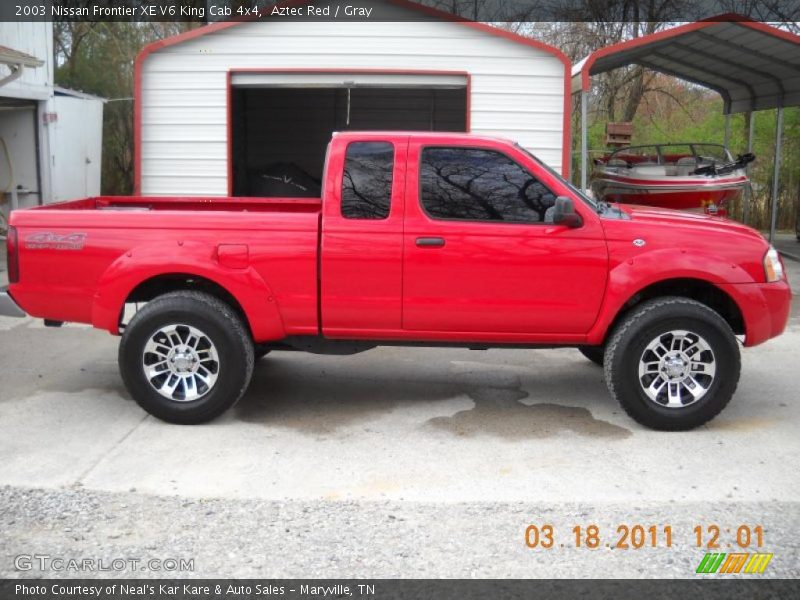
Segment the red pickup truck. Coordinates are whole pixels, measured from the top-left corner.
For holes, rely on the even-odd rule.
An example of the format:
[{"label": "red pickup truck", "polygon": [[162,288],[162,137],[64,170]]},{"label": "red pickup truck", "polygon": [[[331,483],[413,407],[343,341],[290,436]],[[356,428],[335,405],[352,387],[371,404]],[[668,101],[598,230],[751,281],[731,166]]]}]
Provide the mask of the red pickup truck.
[{"label": "red pickup truck", "polygon": [[321,198],[98,197],[13,212],[8,236],[9,288],[0,292],[0,313],[43,317],[50,326],[66,321],[88,323],[122,337],[118,357],[122,378],[139,405],[159,418],[180,424],[210,421],[235,403],[246,391],[256,358],[274,349],[349,354],[384,345],[539,348],[573,346],[604,368],[608,388],[632,418],[651,428],[685,431],[708,421],[722,410],[734,393],[741,370],[737,334],[750,347],[780,334],[787,324],[791,295],[780,258],[757,231],[722,218],[601,203],[586,197],[531,154],[509,141],[463,134],[352,132],[335,134],[328,148]]}]

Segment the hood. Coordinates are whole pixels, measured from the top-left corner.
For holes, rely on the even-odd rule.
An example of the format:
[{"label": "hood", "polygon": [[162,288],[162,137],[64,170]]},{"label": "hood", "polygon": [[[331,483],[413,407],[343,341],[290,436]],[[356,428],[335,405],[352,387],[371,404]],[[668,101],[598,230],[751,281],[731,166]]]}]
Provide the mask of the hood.
[{"label": "hood", "polygon": [[643,224],[662,225],[669,228],[674,226],[696,228],[700,230],[710,230],[734,233],[763,241],[764,237],[755,229],[727,218],[698,213],[638,205],[624,205],[619,204],[615,205],[635,222]]}]

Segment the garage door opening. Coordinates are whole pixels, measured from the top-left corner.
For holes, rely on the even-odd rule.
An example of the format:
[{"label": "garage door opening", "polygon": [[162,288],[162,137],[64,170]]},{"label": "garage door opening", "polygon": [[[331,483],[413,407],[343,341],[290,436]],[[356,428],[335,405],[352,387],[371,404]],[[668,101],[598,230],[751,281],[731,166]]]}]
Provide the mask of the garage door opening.
[{"label": "garage door opening", "polygon": [[468,132],[468,87],[466,75],[366,75],[234,73],[232,77],[230,99],[230,158],[231,194],[238,196],[319,197],[326,148],[333,132],[349,130],[394,130]]}]

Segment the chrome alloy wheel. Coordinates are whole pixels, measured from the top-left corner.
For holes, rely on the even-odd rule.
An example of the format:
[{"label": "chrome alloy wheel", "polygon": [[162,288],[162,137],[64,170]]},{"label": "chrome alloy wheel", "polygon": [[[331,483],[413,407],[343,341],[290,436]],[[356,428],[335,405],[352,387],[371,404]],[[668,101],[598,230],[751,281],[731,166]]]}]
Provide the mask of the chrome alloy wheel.
[{"label": "chrome alloy wheel", "polygon": [[216,348],[208,336],[194,327],[183,324],[169,324],[159,329],[151,335],[143,351],[142,365],[146,379],[157,392],[168,399],[181,402],[187,402],[199,399],[213,388],[217,380],[219,372],[219,358]]},{"label": "chrome alloy wheel", "polygon": [[638,374],[641,387],[650,400],[660,406],[672,409],[685,407],[695,403],[704,397],[714,381],[716,372],[716,362],[714,354],[710,346],[702,336],[686,330],[674,330],[659,335],[649,343],[643,352],[639,362]]}]

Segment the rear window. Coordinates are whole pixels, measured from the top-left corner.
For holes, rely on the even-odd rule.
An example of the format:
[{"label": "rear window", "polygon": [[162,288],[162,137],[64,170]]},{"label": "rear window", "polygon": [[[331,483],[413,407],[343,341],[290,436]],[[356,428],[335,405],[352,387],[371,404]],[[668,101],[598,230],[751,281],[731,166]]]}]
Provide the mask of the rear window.
[{"label": "rear window", "polygon": [[386,142],[353,142],[347,146],[343,178],[341,211],[343,217],[350,219],[386,219],[390,211],[394,155],[393,144]]}]

